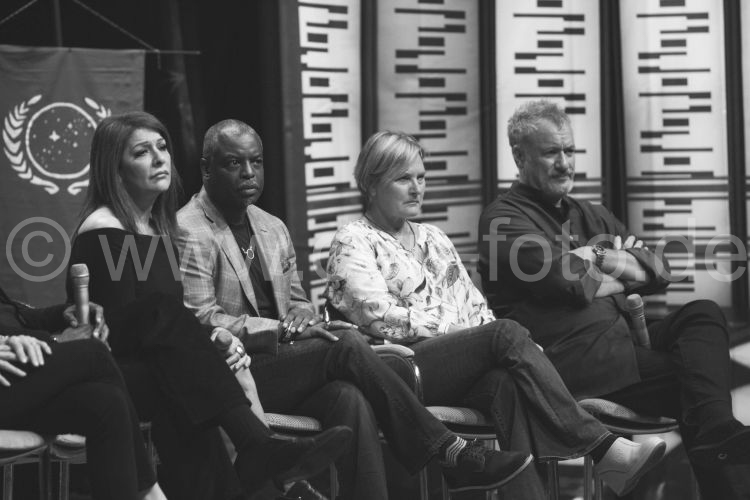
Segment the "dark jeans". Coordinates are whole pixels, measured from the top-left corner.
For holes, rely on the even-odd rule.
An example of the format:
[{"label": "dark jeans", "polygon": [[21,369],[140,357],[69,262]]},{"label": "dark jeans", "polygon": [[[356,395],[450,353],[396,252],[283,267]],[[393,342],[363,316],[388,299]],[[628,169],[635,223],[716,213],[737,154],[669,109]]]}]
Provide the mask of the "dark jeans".
[{"label": "dark jeans", "polygon": [[[698,432],[712,423],[732,419],[730,358],[727,326],[721,309],[712,301],[702,300],[689,303],[665,318],[648,326],[652,349],[636,348],[636,356],[641,377],[640,382],[602,397],[617,402],[643,414],[676,418],[679,422],[683,441],[687,450],[691,447]],[[744,499],[750,498],[750,466],[727,466],[719,468],[705,468],[693,464],[693,469],[700,487],[703,498]]]},{"label": "dark jeans", "polygon": [[[537,459],[561,459],[581,456],[589,452],[609,433],[597,420],[579,407],[546,355],[534,344],[525,328],[511,320],[498,320],[488,324],[439,337],[423,340],[411,345],[416,354],[416,361],[421,371],[426,405],[466,406],[480,410],[492,417],[501,449],[533,453]],[[505,498],[518,499],[522,498],[535,499],[544,497],[544,483],[534,468],[529,468],[501,490]]]},{"label": "dark jeans", "polygon": [[[281,345],[277,356],[261,354],[254,355],[251,367],[264,408],[270,411],[292,413],[302,406],[329,383],[335,381],[347,381],[357,388],[371,408],[378,426],[382,431],[400,462],[413,474],[420,470],[438,451],[440,447],[452,434],[425,409],[405,383],[388,367],[378,357],[359,332],[339,330],[334,333],[341,338],[336,342],[314,338]],[[367,425],[364,440],[356,444],[365,450],[356,450],[357,458],[369,456],[366,462],[371,463],[378,452],[373,449],[380,444],[374,439],[375,425],[368,416],[360,413],[370,411],[357,401],[359,426]],[[360,396],[352,397],[353,391],[347,396],[357,400]],[[382,461],[376,467],[382,471]],[[358,430],[358,438],[363,433]]]},{"label": "dark jeans", "polygon": [[53,346],[53,354],[45,358],[45,365],[37,368],[23,367],[27,372],[27,377],[8,376],[12,386],[0,389],[0,427],[49,434],[75,433],[86,436],[87,461],[93,497],[102,500],[131,500],[137,497],[137,492],[152,486],[157,481],[140,432],[138,418],[126,391],[122,377],[106,347],[97,340],[82,340]]},{"label": "dark jeans", "polygon": [[363,500],[381,500],[387,498],[387,490],[386,477],[377,421],[371,406],[357,387],[348,382],[336,380],[325,385],[292,411],[299,414],[311,416],[320,420],[325,429],[338,425],[345,425],[352,429],[354,434],[350,449],[336,463],[341,487],[340,499]]}]

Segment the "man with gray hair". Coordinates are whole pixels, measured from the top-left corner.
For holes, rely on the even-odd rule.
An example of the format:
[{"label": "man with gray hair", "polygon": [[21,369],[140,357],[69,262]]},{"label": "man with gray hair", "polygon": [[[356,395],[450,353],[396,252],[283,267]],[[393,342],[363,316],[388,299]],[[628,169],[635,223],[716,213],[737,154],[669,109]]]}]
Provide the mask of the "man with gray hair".
[{"label": "man with gray hair", "polygon": [[575,146],[570,119],[561,108],[548,100],[530,101],[518,108],[508,122],[508,138],[519,174],[517,182],[484,210],[479,223],[480,272],[484,291],[496,316],[516,320],[530,330],[576,398],[603,397],[645,414],[678,419],[683,439],[704,498],[747,498],[750,493],[750,448],[750,429],[735,419],[732,410],[728,330],[722,312],[714,302],[706,300],[690,302],[662,320],[650,324],[642,342],[652,347],[634,344],[627,318],[626,296],[632,293],[645,294],[657,292],[669,286],[668,262],[650,250],[607,209],[569,196],[574,184]]}]

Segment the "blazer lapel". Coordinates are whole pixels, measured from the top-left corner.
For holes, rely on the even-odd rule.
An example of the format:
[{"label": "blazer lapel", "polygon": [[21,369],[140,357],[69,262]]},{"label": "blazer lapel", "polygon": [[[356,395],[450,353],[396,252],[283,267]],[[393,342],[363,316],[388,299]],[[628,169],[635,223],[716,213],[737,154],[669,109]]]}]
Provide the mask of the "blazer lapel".
[{"label": "blazer lapel", "polygon": [[248,208],[248,216],[256,238],[256,243],[260,251],[261,264],[263,269],[264,277],[270,278],[276,307],[280,316],[285,316],[288,311],[291,286],[285,272],[286,263],[281,261],[282,257],[282,249],[278,243],[285,240],[284,235],[278,235],[276,231],[260,222],[258,217],[253,216],[254,208],[251,204]]},{"label": "blazer lapel", "polygon": [[252,285],[250,281],[249,272],[244,259],[231,231],[223,217],[216,207],[212,204],[207,194],[203,188],[200,193],[205,212],[207,217],[211,223],[211,227],[215,237],[220,243],[222,250],[233,269],[240,284],[245,296],[251,305],[257,317],[258,306]]},{"label": "blazer lapel", "polygon": [[235,272],[245,295],[248,300],[257,314],[258,308],[257,300],[250,280],[249,271],[245,263],[245,261],[230,229],[227,227],[222,231],[221,238],[221,247]]}]

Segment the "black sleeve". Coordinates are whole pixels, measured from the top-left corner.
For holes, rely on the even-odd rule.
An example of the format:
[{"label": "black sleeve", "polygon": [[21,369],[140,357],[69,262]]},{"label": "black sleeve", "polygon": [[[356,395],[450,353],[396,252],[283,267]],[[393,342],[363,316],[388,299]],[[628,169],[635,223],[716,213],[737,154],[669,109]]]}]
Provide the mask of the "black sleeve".
[{"label": "black sleeve", "polygon": [[[89,296],[96,302],[104,308],[106,314],[119,309],[136,299],[136,287],[137,277],[132,258],[133,252],[137,253],[133,236],[119,231],[98,231],[79,235],[76,239],[73,246],[70,264],[83,263],[87,265],[89,272]],[[72,284],[69,278],[67,283],[68,301],[73,302]]]}]

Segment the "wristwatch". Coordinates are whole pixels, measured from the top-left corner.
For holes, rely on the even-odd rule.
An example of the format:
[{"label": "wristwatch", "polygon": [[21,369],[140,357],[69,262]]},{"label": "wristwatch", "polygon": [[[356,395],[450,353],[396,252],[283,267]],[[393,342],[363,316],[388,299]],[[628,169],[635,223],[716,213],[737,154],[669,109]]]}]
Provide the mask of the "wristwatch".
[{"label": "wristwatch", "polygon": [[597,268],[601,269],[604,261],[604,259],[607,253],[607,249],[600,245],[597,244],[592,247],[592,249],[596,257],[595,264]]}]

